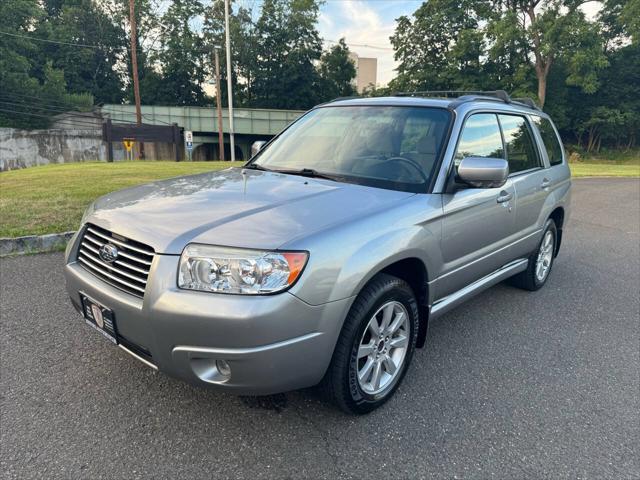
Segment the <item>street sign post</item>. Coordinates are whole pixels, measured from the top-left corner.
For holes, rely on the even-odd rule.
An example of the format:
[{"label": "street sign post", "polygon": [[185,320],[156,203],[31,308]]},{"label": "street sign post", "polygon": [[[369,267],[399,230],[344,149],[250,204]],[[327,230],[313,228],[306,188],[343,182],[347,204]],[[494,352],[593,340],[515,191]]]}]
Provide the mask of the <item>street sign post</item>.
[{"label": "street sign post", "polygon": [[193,148],[193,132],[191,131],[185,131],[185,142],[188,154],[189,161],[191,161],[191,157]]},{"label": "street sign post", "polygon": [[135,143],[135,139],[129,138],[123,138],[122,142],[127,152],[127,160],[133,160],[132,148]]}]

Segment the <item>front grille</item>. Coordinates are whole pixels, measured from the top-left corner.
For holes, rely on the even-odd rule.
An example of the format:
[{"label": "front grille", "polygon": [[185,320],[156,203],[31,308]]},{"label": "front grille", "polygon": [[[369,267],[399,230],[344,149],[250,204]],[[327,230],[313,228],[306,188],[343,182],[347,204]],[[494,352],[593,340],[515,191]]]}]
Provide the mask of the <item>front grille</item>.
[{"label": "front grille", "polygon": [[[82,237],[78,255],[78,261],[85,269],[104,281],[126,292],[139,297],[143,297],[151,264],[154,256],[154,249],[144,244],[121,236],[91,224],[87,224],[85,231]],[[118,249],[118,256],[116,260],[110,263],[104,262],[100,256],[100,249],[109,243]]]}]

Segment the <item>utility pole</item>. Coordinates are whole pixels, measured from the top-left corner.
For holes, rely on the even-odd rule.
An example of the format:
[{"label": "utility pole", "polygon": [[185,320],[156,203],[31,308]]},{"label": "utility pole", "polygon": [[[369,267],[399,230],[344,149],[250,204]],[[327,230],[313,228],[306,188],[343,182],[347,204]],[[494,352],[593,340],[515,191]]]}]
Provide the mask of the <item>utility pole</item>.
[{"label": "utility pole", "polygon": [[216,103],[217,111],[218,129],[219,151],[219,159],[224,162],[225,158],[224,147],[223,122],[222,118],[221,95],[220,70],[218,48],[217,44],[214,48],[215,65],[215,69],[216,95]]},{"label": "utility pole", "polygon": [[229,16],[229,0],[224,0],[225,12],[225,27],[226,49],[227,80],[228,94],[228,106],[230,139],[231,157],[231,161],[235,161],[235,150],[234,127],[233,100],[232,83],[232,69],[231,62],[230,39]]},{"label": "utility pole", "polygon": [[[132,69],[134,89],[134,95],[136,107],[136,116],[137,126],[140,127],[142,123],[141,106],[137,59],[137,40],[135,11],[134,4],[134,0],[129,0],[129,8],[130,24],[131,34],[130,32]],[[139,142],[140,154],[140,158],[144,160],[144,146],[142,142]]]}]

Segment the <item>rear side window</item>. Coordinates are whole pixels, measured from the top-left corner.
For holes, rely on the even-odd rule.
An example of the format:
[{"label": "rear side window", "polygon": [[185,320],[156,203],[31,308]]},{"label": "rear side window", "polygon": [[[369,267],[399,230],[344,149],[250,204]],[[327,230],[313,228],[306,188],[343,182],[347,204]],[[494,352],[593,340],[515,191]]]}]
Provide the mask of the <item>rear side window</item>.
[{"label": "rear side window", "polygon": [[527,123],[523,117],[514,115],[505,115],[498,115],[502,129],[507,152],[507,157],[510,173],[515,173],[543,166],[534,144],[532,134]]},{"label": "rear side window", "polygon": [[562,164],[563,159],[562,148],[554,128],[550,120],[537,116],[532,116],[534,122],[538,128],[542,138],[551,166]]},{"label": "rear side window", "polygon": [[461,133],[455,158],[455,164],[457,167],[462,159],[468,157],[481,157],[504,158],[504,152],[500,128],[495,114],[474,114],[468,118]]}]

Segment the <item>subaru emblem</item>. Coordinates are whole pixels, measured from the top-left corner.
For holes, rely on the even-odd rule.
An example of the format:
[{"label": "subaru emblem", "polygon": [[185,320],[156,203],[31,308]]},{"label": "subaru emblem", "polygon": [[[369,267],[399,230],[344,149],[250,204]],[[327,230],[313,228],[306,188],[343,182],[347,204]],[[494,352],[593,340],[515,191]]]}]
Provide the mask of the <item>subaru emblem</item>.
[{"label": "subaru emblem", "polygon": [[100,248],[99,255],[102,260],[108,263],[112,263],[118,258],[119,252],[116,246],[109,244],[105,244]]}]

